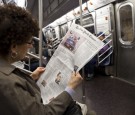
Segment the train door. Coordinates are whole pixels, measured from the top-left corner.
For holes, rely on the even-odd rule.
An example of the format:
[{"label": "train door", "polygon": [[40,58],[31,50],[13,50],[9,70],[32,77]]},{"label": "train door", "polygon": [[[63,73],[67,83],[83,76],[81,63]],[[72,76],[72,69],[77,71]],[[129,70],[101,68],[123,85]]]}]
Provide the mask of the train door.
[{"label": "train door", "polygon": [[127,0],[129,1],[126,1],[116,4],[115,9],[116,14],[117,34],[117,50],[118,48],[117,55],[117,77],[121,78],[132,83],[135,83],[135,28],[134,30],[135,25],[134,20],[135,22],[135,1],[131,0]]}]

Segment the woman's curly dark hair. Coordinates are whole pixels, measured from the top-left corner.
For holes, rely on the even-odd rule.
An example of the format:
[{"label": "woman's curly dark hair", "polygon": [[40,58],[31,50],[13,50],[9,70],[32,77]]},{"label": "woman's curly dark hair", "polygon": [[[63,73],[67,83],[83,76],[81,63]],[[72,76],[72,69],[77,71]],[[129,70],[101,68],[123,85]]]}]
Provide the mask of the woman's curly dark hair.
[{"label": "woman's curly dark hair", "polygon": [[11,4],[7,4],[7,5],[0,6],[0,55],[6,56],[10,51],[11,44],[21,44],[25,43],[30,40],[32,36],[37,36],[38,34],[39,29],[37,21],[33,19],[31,14],[26,10],[25,9]]}]

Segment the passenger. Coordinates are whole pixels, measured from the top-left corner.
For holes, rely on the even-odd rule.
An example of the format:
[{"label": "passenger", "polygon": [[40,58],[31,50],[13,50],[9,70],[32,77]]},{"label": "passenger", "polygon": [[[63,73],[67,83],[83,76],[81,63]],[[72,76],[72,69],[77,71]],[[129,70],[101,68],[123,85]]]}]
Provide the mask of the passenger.
[{"label": "passenger", "polygon": [[[92,57],[92,61],[91,59],[85,66],[85,69],[86,79],[89,80],[92,78],[93,78],[94,74],[95,75],[94,71],[95,73],[95,68],[97,64],[98,59],[97,58],[97,54],[93,59]],[[101,40],[103,40],[105,38],[105,34],[102,33],[104,32],[100,32],[96,35],[101,37],[98,38]],[[99,51],[99,55],[106,51],[109,47],[107,44],[106,46],[105,46]],[[99,66],[105,66],[105,65],[108,60],[109,59],[106,59],[102,62],[101,63]],[[106,53],[101,57],[103,58],[108,54]],[[106,43],[106,41],[103,42]]]},{"label": "passenger", "polygon": [[[109,45],[106,45],[99,51],[99,55],[101,55],[102,53],[104,53],[104,55],[100,57],[103,59],[105,57],[108,55],[108,52],[105,53],[104,52],[109,48]],[[105,66],[105,65],[108,65],[109,62],[109,58],[107,58],[104,61],[100,63],[99,66]],[[97,36],[100,36],[99,39],[102,41],[105,38],[105,34],[103,34],[103,32],[99,32],[97,35]],[[103,41],[106,44],[108,42],[105,40]],[[100,35],[101,35],[101,36]]]},{"label": "passenger", "polygon": [[[25,57],[26,54],[28,49],[32,47],[32,40],[31,42],[32,36],[33,36],[37,35],[39,30],[37,22],[33,19],[28,11],[17,6],[8,4],[9,5],[0,6],[0,115],[82,115],[80,107],[74,102],[72,98],[72,94],[75,88],[81,83],[82,79],[82,78],[78,72],[75,76],[75,73],[72,74],[67,87],[59,96],[52,100],[49,104],[43,105],[41,98],[40,91],[34,80],[38,80],[39,76],[40,78],[41,73],[45,71],[45,68],[41,67],[38,67],[30,76],[24,73],[18,69],[11,65],[12,63],[20,60]],[[69,113],[71,114],[66,114]]]}]

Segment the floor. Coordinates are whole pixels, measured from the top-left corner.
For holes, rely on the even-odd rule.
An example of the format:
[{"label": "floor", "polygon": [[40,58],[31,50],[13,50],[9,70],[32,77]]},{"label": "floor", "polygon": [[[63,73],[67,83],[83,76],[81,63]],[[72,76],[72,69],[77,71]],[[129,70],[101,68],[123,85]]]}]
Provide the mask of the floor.
[{"label": "floor", "polygon": [[[108,76],[98,75],[92,79],[88,81],[86,80],[84,80],[83,85],[82,85],[76,90],[76,94],[74,98],[76,100],[83,103],[87,103],[86,104],[88,108],[88,112],[87,115],[135,115],[135,85],[131,84],[128,83],[116,78]],[[85,87],[82,87],[83,86]]]}]

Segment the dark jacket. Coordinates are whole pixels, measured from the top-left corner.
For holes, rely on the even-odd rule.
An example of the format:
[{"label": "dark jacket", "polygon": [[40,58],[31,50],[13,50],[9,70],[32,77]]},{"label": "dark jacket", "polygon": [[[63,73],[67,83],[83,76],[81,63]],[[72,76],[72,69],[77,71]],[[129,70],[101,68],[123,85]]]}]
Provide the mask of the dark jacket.
[{"label": "dark jacket", "polygon": [[7,63],[2,60],[0,60],[0,115],[63,115],[67,108],[72,102],[73,101],[70,95],[65,91],[62,93],[51,102],[49,104],[45,105],[42,104],[42,100],[41,98],[40,91],[34,80],[33,80],[27,75],[16,69],[12,66],[7,64]]}]

